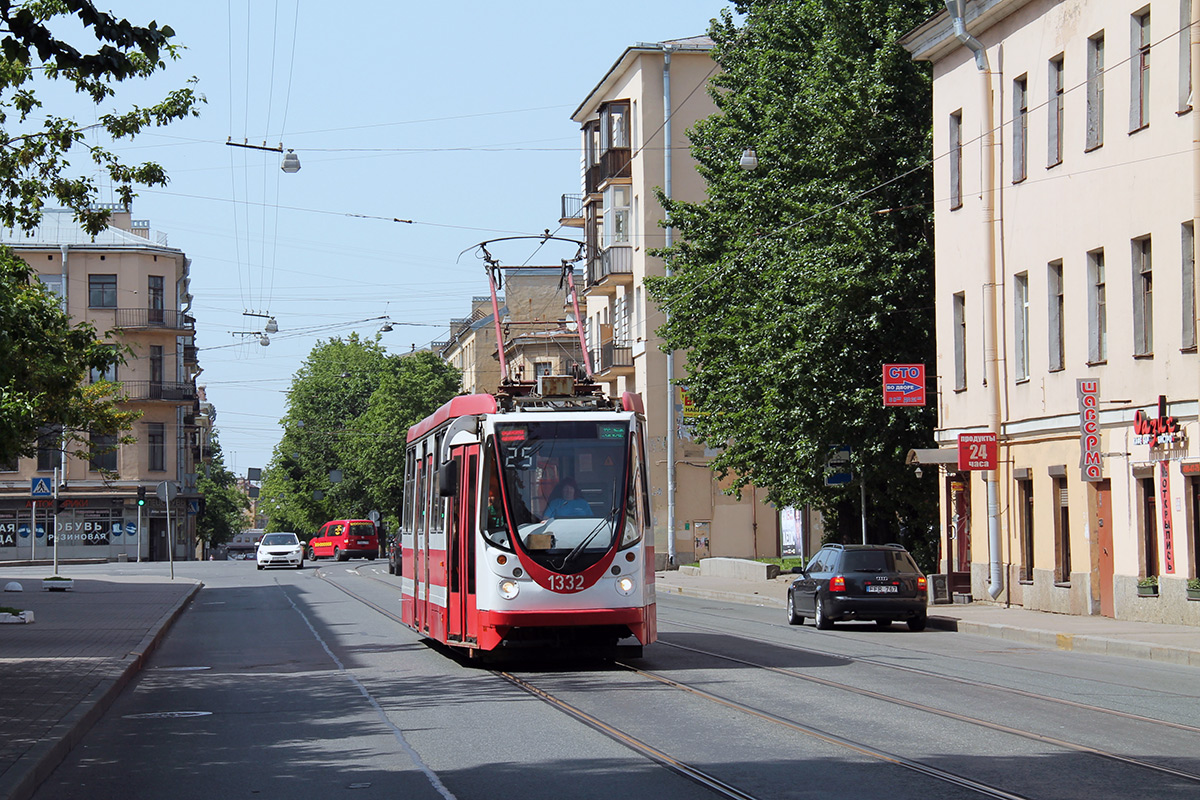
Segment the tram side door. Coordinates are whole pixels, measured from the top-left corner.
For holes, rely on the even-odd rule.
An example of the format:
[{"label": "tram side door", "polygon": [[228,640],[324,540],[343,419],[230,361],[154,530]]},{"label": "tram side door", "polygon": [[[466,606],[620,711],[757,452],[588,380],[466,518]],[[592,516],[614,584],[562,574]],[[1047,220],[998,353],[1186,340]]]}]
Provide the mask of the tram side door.
[{"label": "tram side door", "polygon": [[449,524],[450,536],[447,544],[448,556],[448,638],[455,641],[477,641],[477,628],[475,594],[475,546],[478,517],[477,494],[478,490],[479,444],[452,448],[452,460],[459,477],[459,489],[452,507],[453,511]]},{"label": "tram side door", "polygon": [[433,510],[431,503],[436,476],[433,470],[433,458],[431,454],[425,454],[423,461],[420,488],[420,520],[415,533],[414,542],[415,555],[414,588],[416,595],[416,607],[415,622],[418,630],[428,632],[430,612],[428,547],[430,527]]}]

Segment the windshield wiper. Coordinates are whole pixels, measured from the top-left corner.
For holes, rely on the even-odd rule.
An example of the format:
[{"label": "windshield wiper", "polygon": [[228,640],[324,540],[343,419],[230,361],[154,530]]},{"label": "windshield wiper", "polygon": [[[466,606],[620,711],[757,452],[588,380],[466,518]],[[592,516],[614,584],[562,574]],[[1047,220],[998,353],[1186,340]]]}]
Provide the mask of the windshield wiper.
[{"label": "windshield wiper", "polygon": [[565,569],[568,564],[593,540],[604,526],[608,522],[615,517],[618,511],[618,507],[613,507],[610,511],[584,539],[564,557],[560,565],[559,569]]}]

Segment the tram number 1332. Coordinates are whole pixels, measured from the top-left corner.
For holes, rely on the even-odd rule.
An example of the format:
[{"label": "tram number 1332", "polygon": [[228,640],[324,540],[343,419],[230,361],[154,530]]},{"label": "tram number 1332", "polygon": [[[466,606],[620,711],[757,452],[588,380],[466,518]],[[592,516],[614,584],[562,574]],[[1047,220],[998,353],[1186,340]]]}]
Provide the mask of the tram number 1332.
[{"label": "tram number 1332", "polygon": [[552,591],[557,592],[573,592],[583,590],[585,587],[583,574],[572,575],[552,574],[548,576],[549,580],[548,588]]}]

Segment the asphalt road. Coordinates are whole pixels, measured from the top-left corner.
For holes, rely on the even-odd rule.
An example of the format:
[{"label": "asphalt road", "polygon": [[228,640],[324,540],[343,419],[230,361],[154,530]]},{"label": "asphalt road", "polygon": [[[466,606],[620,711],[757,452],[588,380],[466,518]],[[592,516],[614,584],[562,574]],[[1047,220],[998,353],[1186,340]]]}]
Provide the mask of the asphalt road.
[{"label": "asphalt road", "polygon": [[961,634],[846,624],[828,632],[787,626],[780,610],[669,596],[659,598],[660,640],[632,670],[610,664],[527,662],[506,667],[513,676],[556,698],[553,706],[492,671],[435,649],[386,614],[399,612],[399,582],[386,574],[386,562],[350,562],[259,572],[248,562],[177,563],[176,570],[205,584],[141,674],[36,794],[36,798],[330,798],[527,798],[788,798],[875,797],[890,800],[981,797],[1087,798],[1129,796],[1200,797],[1200,678],[1195,669],[1035,648]]}]

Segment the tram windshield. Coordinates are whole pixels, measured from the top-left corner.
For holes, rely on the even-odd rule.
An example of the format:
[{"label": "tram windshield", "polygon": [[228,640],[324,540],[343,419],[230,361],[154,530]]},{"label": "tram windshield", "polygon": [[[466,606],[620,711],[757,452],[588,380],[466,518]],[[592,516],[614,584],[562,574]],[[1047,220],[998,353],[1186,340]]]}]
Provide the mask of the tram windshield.
[{"label": "tram windshield", "polygon": [[[496,545],[512,548],[507,523],[512,522],[523,549],[540,564],[555,571],[570,573],[582,571],[610,550],[623,516],[629,459],[629,426],[621,421],[560,420],[497,424],[496,429],[497,466],[493,468],[489,489],[489,510],[485,534]],[[507,515],[499,513],[502,502],[507,502]]]}]

